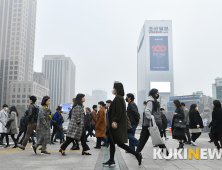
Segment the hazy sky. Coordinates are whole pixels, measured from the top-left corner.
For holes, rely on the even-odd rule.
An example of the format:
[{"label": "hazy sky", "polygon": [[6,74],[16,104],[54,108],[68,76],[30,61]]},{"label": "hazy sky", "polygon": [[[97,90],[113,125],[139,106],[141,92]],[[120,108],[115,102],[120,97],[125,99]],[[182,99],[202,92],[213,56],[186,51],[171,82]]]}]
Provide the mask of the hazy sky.
[{"label": "hazy sky", "polygon": [[175,94],[180,95],[190,94],[195,91],[201,90],[206,94],[212,96],[212,84],[216,77],[222,77],[222,49],[221,51],[222,43],[222,0],[216,0],[139,0],[38,0],[37,11],[35,51],[35,56],[34,71],[41,71],[42,62],[41,59],[45,54],[62,54],[71,57],[77,69],[76,88],[76,92],[87,93],[91,94],[92,90],[97,89],[108,91],[108,98],[114,99],[111,93],[114,80],[121,81],[124,85],[126,93],[137,93],[137,44],[140,32],[145,20],[172,20],[173,30],[173,44],[174,74]]}]

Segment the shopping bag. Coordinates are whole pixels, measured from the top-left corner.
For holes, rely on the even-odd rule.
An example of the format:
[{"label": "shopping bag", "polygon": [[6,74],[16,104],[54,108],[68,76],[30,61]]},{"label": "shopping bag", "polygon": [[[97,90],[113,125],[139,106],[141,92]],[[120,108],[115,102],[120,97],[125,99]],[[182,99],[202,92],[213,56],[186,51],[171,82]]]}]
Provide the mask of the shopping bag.
[{"label": "shopping bag", "polygon": [[156,124],[154,117],[155,116],[151,116],[150,125],[148,128],[152,141],[152,144],[155,145],[165,145],[165,143],[162,139],[160,135],[159,129],[157,125]]}]

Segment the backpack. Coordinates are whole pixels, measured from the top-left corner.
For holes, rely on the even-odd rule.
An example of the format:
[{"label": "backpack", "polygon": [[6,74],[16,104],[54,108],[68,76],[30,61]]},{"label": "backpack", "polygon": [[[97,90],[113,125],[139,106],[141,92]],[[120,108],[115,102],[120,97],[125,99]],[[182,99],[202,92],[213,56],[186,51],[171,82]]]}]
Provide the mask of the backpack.
[{"label": "backpack", "polygon": [[35,109],[34,120],[38,120],[38,118],[39,108],[34,106]]},{"label": "backpack", "polygon": [[[153,106],[152,114],[154,117],[156,124],[160,129],[162,125],[162,120],[161,113],[163,112],[161,112],[159,107],[156,112],[155,110],[154,112],[154,108]],[[154,106],[154,102],[150,100],[148,100],[147,103],[150,101],[153,103]]]}]

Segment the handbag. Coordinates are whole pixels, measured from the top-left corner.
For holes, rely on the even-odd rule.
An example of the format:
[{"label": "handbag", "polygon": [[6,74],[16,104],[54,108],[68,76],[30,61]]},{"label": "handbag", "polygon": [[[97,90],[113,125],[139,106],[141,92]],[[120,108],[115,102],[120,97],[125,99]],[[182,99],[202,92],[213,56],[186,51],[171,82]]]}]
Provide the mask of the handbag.
[{"label": "handbag", "polygon": [[177,128],[186,128],[187,121],[184,119],[175,118],[174,123],[174,127]]},{"label": "handbag", "polygon": [[151,136],[153,146],[154,145],[165,145],[165,143],[161,137],[160,134],[158,126],[156,124],[155,119],[153,115],[151,115],[150,126],[148,128],[149,132]]},{"label": "handbag", "polygon": [[8,129],[11,125],[11,121],[8,121],[6,125],[4,126]]}]

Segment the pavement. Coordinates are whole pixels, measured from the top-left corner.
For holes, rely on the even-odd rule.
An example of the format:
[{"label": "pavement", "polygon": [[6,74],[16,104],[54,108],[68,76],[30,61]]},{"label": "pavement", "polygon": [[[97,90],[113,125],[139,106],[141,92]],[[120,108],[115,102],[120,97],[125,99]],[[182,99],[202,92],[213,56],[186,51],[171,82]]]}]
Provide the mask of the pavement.
[{"label": "pavement", "polygon": [[[109,149],[103,146],[102,149],[94,149],[96,138],[89,138],[88,146],[92,149],[89,151],[92,155],[90,156],[82,155],[82,150],[76,151],[70,151],[71,143],[68,147],[66,151],[67,156],[62,156],[59,152],[60,145],[58,142],[54,145],[47,145],[47,151],[51,153],[50,155],[40,155],[40,151],[35,155],[30,148],[31,144],[27,144],[26,150],[20,150],[19,148],[9,148],[5,149],[0,145],[0,170],[67,170],[131,170],[195,170],[211,170],[215,169],[217,170],[222,169],[222,159],[217,160],[217,159],[210,160],[209,158],[205,160],[198,160],[193,157],[192,159],[188,160],[179,160],[173,159],[167,160],[153,159],[153,150],[154,148],[152,144],[151,139],[149,139],[143,151],[143,155],[145,158],[143,161],[141,166],[138,166],[138,163],[135,157],[121,149],[116,146],[116,152],[115,157],[116,167],[108,168],[110,167],[103,167],[101,164],[109,159]],[[203,133],[197,140],[196,143],[198,146],[185,145],[185,148],[190,148],[194,149],[199,148],[215,148],[213,143],[208,143],[209,138],[207,133]],[[165,141],[168,148],[178,148],[178,142],[172,139],[171,134],[167,133],[169,139]],[[138,139],[140,131],[137,131],[136,136]],[[11,142],[11,147],[14,145]]]}]

